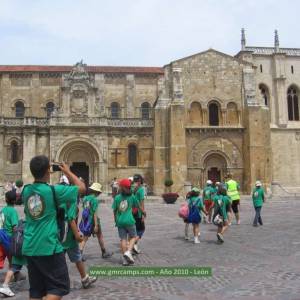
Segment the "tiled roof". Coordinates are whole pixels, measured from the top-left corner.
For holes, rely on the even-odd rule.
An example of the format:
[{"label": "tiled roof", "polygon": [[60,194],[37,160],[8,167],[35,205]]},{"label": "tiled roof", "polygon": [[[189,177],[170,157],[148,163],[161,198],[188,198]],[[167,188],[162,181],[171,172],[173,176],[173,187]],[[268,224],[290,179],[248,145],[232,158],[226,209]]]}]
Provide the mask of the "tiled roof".
[{"label": "tiled roof", "polygon": [[[87,66],[86,69],[88,72],[95,73],[120,73],[143,74],[164,74],[163,68],[157,67],[131,67],[109,66]],[[54,66],[32,65],[0,65],[0,72],[59,72],[66,73],[71,71],[73,67],[71,66]]]}]

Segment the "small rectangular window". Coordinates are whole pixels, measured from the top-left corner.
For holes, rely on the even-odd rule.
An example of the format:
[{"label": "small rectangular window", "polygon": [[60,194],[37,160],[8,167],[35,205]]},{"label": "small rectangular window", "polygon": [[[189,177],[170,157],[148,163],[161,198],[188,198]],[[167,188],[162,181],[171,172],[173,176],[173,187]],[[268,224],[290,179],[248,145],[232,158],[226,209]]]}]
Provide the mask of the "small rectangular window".
[{"label": "small rectangular window", "polygon": [[294,68],[292,64],[291,69],[291,73],[294,74]]},{"label": "small rectangular window", "polygon": [[260,65],[260,71],[262,74],[263,71],[263,67],[261,63]]}]

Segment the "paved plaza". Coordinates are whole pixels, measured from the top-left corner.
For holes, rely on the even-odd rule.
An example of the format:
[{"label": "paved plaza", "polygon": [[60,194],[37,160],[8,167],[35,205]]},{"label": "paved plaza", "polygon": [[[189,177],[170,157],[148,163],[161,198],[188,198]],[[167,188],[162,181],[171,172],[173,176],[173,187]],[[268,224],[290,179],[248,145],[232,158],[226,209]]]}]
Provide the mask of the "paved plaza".
[{"label": "paved plaza", "polygon": [[[71,293],[63,299],[139,299],[148,300],[168,299],[172,300],[183,299],[286,299],[293,300],[300,299],[300,244],[299,233],[300,199],[270,199],[265,205],[262,211],[264,226],[256,228],[252,227],[253,209],[250,200],[245,198],[242,203],[241,214],[241,225],[232,225],[225,236],[225,242],[222,246],[216,243],[216,227],[212,225],[201,225],[201,245],[196,245],[191,241],[185,241],[183,237],[183,222],[176,216],[180,204],[167,205],[160,201],[148,202],[147,207],[147,226],[145,236],[141,245],[143,252],[136,260],[136,266],[211,266],[213,270],[213,276],[209,278],[121,278],[115,279],[99,278],[92,288],[85,290],[81,289],[80,277],[74,265],[69,263],[69,268],[71,280]],[[113,224],[113,218],[110,201],[100,204],[100,216],[106,244],[108,249],[116,252],[110,260],[102,260],[96,238],[89,240],[86,248],[87,266],[97,265],[118,266],[120,261],[120,255],[117,232]],[[27,299],[28,281],[23,281],[12,286],[12,290],[17,293],[16,299]],[[0,276],[1,280],[5,277],[2,269]],[[17,208],[21,212],[23,208]]]}]

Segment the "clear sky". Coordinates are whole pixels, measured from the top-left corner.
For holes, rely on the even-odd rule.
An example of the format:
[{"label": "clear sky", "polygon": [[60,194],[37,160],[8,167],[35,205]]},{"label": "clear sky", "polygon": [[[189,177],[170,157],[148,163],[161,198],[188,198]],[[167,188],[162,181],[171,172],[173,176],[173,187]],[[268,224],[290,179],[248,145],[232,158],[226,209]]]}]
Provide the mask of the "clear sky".
[{"label": "clear sky", "polygon": [[82,59],[89,65],[114,65],[161,66],[174,60],[212,48],[233,55],[240,51],[240,29],[244,27],[246,32],[247,45],[256,46],[273,46],[274,34],[274,28],[279,30],[280,47],[300,47],[300,0],[287,0],[283,1],[269,0],[0,0],[0,64],[20,64],[71,65]]}]

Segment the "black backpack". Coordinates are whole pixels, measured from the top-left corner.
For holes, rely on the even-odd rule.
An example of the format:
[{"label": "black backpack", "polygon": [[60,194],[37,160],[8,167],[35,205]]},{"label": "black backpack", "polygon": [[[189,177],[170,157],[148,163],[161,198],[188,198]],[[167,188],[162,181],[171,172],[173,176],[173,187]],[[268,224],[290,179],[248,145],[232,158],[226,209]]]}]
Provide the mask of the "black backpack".
[{"label": "black backpack", "polygon": [[25,223],[23,220],[20,220],[18,224],[15,228],[13,234],[11,238],[10,249],[10,254],[13,256],[22,256],[22,249],[24,237],[24,233]]}]

